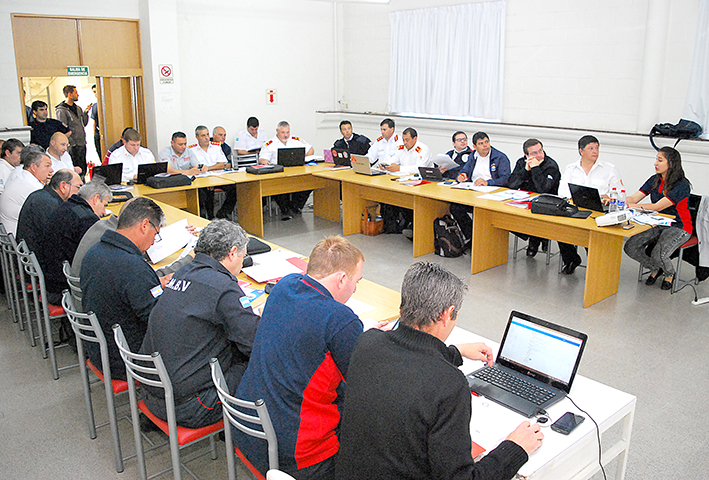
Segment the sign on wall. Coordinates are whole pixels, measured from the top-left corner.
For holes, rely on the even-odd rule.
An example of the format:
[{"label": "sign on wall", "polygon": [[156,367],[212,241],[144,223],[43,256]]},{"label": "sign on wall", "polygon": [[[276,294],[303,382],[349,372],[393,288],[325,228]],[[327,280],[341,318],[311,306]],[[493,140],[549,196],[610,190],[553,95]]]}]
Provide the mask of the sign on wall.
[{"label": "sign on wall", "polygon": [[272,105],[278,104],[277,103],[277,90],[275,89],[271,89],[266,91],[266,100],[267,104]]},{"label": "sign on wall", "polygon": [[89,67],[87,66],[67,66],[67,76],[73,76],[88,77],[89,75]]},{"label": "sign on wall", "polygon": [[163,64],[159,66],[159,80],[161,84],[173,84],[174,82],[173,73],[173,69],[171,64]]}]

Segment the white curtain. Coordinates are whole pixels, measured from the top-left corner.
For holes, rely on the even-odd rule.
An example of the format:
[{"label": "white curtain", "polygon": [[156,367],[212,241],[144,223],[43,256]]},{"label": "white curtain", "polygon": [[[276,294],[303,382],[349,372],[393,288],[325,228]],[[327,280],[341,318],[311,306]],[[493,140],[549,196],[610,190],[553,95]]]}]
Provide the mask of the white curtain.
[{"label": "white curtain", "polygon": [[709,0],[700,0],[699,11],[692,66],[683,115],[683,118],[699,123],[703,128],[702,138],[709,139]]},{"label": "white curtain", "polygon": [[460,5],[393,12],[389,14],[391,29],[391,45],[389,102],[394,112],[501,120],[502,108],[505,15],[506,1],[492,1]]}]

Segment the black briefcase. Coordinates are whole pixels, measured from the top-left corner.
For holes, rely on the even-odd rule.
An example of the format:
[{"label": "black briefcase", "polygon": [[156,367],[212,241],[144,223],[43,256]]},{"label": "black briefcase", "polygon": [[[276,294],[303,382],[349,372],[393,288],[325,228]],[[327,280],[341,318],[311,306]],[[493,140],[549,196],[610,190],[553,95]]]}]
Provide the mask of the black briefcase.
[{"label": "black briefcase", "polygon": [[246,167],[246,172],[249,173],[259,175],[264,174],[275,173],[284,171],[284,167],[281,165],[255,165]]}]

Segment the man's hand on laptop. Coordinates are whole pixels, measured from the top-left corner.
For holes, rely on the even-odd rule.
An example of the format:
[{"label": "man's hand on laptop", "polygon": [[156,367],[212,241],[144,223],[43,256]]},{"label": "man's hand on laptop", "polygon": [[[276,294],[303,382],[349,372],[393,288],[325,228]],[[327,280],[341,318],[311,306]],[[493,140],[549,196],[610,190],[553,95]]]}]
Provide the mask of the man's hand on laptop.
[{"label": "man's hand on laptop", "polygon": [[483,343],[479,342],[477,343],[471,343],[456,345],[462,356],[463,356],[472,360],[477,360],[487,362],[488,366],[493,366],[493,358],[492,349]]},{"label": "man's hand on laptop", "polygon": [[540,447],[544,436],[538,423],[530,424],[530,421],[523,421],[506,439],[515,443],[525,450],[528,455],[531,455],[536,449]]},{"label": "man's hand on laptop", "polygon": [[610,201],[610,199],[609,195],[601,195],[601,200],[604,205],[609,205]]}]

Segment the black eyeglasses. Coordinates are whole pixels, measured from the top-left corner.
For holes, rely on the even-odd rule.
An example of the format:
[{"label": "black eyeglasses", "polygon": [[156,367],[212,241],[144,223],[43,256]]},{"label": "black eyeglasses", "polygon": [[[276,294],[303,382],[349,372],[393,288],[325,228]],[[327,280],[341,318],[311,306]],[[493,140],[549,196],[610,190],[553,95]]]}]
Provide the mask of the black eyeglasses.
[{"label": "black eyeglasses", "polygon": [[159,232],[159,228],[153,224],[153,222],[149,220],[150,225],[154,228],[156,232],[155,235],[155,240],[156,242],[160,242],[162,239]]}]

